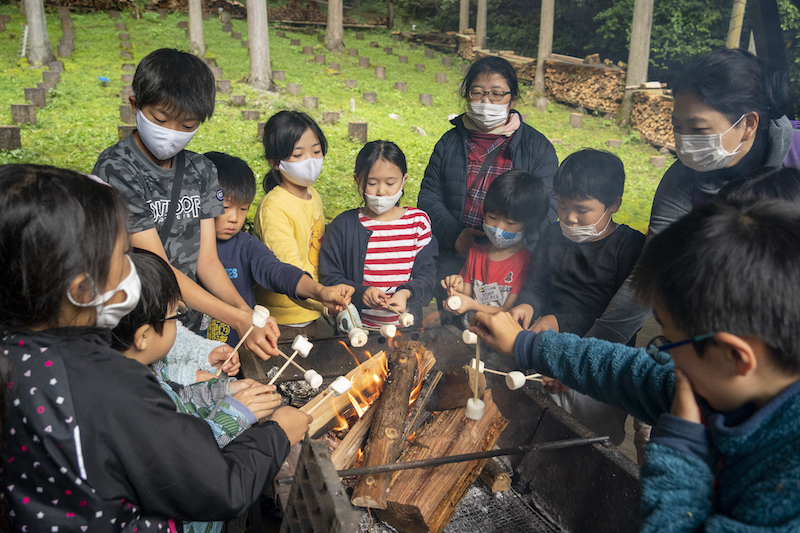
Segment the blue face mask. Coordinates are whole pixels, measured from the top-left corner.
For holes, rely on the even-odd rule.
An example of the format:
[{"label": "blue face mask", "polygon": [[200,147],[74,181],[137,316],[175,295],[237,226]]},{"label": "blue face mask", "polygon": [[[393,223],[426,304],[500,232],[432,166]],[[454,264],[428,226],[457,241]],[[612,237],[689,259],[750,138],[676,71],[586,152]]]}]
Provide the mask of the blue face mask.
[{"label": "blue face mask", "polygon": [[524,231],[514,232],[510,232],[494,227],[487,225],[484,221],[483,230],[493,246],[502,249],[508,248],[520,242],[524,236]]}]

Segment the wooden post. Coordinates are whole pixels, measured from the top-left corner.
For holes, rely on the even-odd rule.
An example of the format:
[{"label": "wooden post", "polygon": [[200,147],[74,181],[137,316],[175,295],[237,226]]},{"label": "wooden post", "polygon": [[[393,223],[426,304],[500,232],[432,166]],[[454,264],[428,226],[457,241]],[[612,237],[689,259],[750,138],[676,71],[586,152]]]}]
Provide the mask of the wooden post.
[{"label": "wooden post", "polygon": [[57,61],[52,61],[48,63],[48,67],[50,71],[60,72],[64,72],[64,67],[62,62],[55,60]]},{"label": "wooden post", "polygon": [[337,124],[340,117],[340,112],[335,112],[323,111],[323,124]]},{"label": "wooden post", "polygon": [[364,68],[368,68],[369,66],[369,58],[365,57],[359,57],[359,66]]},{"label": "wooden post", "polygon": [[387,17],[387,26],[386,24],[387,29],[391,30],[393,28],[394,14],[394,7],[393,0],[389,0],[388,2]]},{"label": "wooden post", "polygon": [[21,139],[19,126],[0,126],[0,151],[8,151],[21,148]]},{"label": "wooden post", "polygon": [[127,50],[121,50],[120,53],[120,58],[128,60],[132,59],[133,57],[131,52]]},{"label": "wooden post", "polygon": [[232,32],[232,25],[230,24],[223,24],[222,27],[222,31],[226,33],[228,33]]},{"label": "wooden post", "polygon": [[302,85],[298,83],[287,83],[287,89],[289,93],[294,95],[298,95],[300,94],[302,89]]},{"label": "wooden post", "polygon": [[127,137],[136,129],[136,125],[118,125],[118,139],[121,141]]},{"label": "wooden post", "polygon": [[189,28],[189,24],[188,21],[178,21],[177,24],[177,28],[182,29],[187,29]]},{"label": "wooden post", "polygon": [[358,50],[354,48],[350,48],[349,51],[349,56],[353,57],[357,57],[358,55]]},{"label": "wooden post", "polygon": [[240,32],[231,32],[231,38],[235,40],[241,40],[242,38],[242,33]]},{"label": "wooden post", "polygon": [[341,69],[340,64],[337,62],[333,62],[328,65],[328,66],[330,69],[338,71]]},{"label": "wooden post", "polygon": [[363,98],[365,102],[370,103],[375,103],[377,99],[377,93],[375,92],[364,92],[363,94]]},{"label": "wooden post", "polygon": [[419,101],[424,105],[428,106],[432,106],[433,102],[432,101],[432,94],[420,94],[419,97]]},{"label": "wooden post", "polygon": [[312,109],[318,109],[318,98],[316,97],[309,97],[307,96],[303,98],[303,107],[309,108]]},{"label": "wooden post", "polygon": [[241,112],[243,120],[249,120],[258,121],[260,118],[260,111],[256,110],[242,110]]},{"label": "wooden post", "polygon": [[159,7],[156,11],[160,19],[165,19],[167,14],[166,9],[160,8]]},{"label": "wooden post", "polygon": [[390,47],[384,47],[383,50],[387,55],[392,55],[393,51],[394,50]]},{"label": "wooden post", "polygon": [[328,17],[325,36],[324,37],[325,46],[327,50],[338,53],[344,49],[343,34],[343,0],[329,0],[328,5]]},{"label": "wooden post", "polygon": [[241,46],[247,48],[249,48],[250,44],[249,45],[249,40],[242,40],[241,42]]},{"label": "wooden post", "polygon": [[122,104],[130,104],[130,97],[134,95],[133,91],[131,86],[124,86],[121,92],[121,100]]},{"label": "wooden post", "polygon": [[356,141],[360,144],[365,144],[367,140],[367,132],[368,124],[365,122],[348,122],[348,135],[351,139]]},{"label": "wooden post", "polygon": [[608,147],[612,149],[616,149],[621,148],[622,144],[622,141],[617,139],[608,139],[607,142]]},{"label": "wooden post", "polygon": [[231,80],[227,79],[221,79],[217,80],[217,84],[218,92],[228,94],[231,92]]},{"label": "wooden post", "polygon": [[386,74],[385,67],[383,66],[377,66],[379,67],[375,67],[374,71],[375,77],[382,80],[386,78]]},{"label": "wooden post", "polygon": [[303,49],[303,54],[306,55],[314,55],[312,46],[304,46]]},{"label": "wooden post", "polygon": [[395,82],[395,89],[402,92],[406,92],[407,90],[407,83],[405,82]]},{"label": "wooden post", "polygon": [[47,85],[54,87],[60,82],[60,73],[55,71],[42,71],[43,82]]},{"label": "wooden post", "polygon": [[121,41],[130,41],[130,34],[126,32],[122,32],[118,34],[118,39]]},{"label": "wooden post", "polygon": [[208,67],[210,68],[214,76],[215,80],[219,81],[221,79],[222,75],[222,71],[221,67],[213,66]]},{"label": "wooden post", "polygon": [[300,46],[301,42],[300,43],[300,39],[291,39],[290,41],[290,45],[295,46]]},{"label": "wooden post", "polygon": [[325,64],[326,62],[326,56],[323,54],[319,54],[315,55],[315,62],[318,64]]},{"label": "wooden post", "polygon": [[460,0],[459,19],[459,33],[463,34],[469,27],[469,0]]},{"label": "wooden post", "polygon": [[310,36],[313,35],[316,31],[313,27],[309,26],[305,28],[305,33]]},{"label": "wooden post", "polygon": [[281,70],[273,70],[272,72],[272,76],[273,80],[285,81],[285,71]]},{"label": "wooden post", "polygon": [[115,29],[118,31],[127,31],[127,25],[124,23],[116,23],[115,25]]},{"label": "wooden post", "polygon": [[479,48],[486,48],[487,9],[487,0],[478,0],[477,9],[476,34],[476,43]]},{"label": "wooden post", "polygon": [[547,107],[548,101],[546,97],[540,96],[542,97],[537,97],[535,101],[535,109],[538,111],[542,112],[546,112],[547,111]]},{"label": "wooden post", "polygon": [[651,155],[650,160],[651,165],[655,168],[665,168],[666,164],[666,157],[664,156],[652,156]]},{"label": "wooden post", "polygon": [[426,58],[432,59],[434,57],[434,53],[433,49],[429,48],[426,48],[424,51]]},{"label": "wooden post", "polygon": [[425,71],[425,65],[423,64],[415,64],[415,67],[418,72],[422,72]]},{"label": "wooden post", "polygon": [[126,85],[131,85],[135,76],[132,74],[122,74],[121,77],[121,81]]},{"label": "wooden post", "polygon": [[408,62],[408,56],[398,56],[399,63],[402,63],[407,64]]},{"label": "wooden post", "polygon": [[[646,82],[647,78],[654,0],[635,0],[634,4],[626,82],[626,86],[637,86]],[[624,94],[618,117],[621,125],[629,125],[633,104],[633,91],[626,90]]]},{"label": "wooden post", "polygon": [[345,86],[348,88],[353,88],[357,87],[357,80],[356,80],[348,79],[350,80],[345,80]]},{"label": "wooden post", "polygon": [[280,38],[285,38],[286,36],[285,32],[281,31],[277,31],[276,34],[277,37]]},{"label": "wooden post", "polygon": [[553,31],[554,23],[554,0],[542,0],[540,19],[540,28],[536,69],[534,83],[534,92],[541,95],[545,94],[544,62],[549,58],[552,52]]},{"label": "wooden post", "polygon": [[738,49],[740,46],[741,33],[747,0],[734,0],[731,15],[726,44],[726,48]]},{"label": "wooden post", "polygon": [[57,53],[59,57],[64,58],[70,58],[73,50],[73,46],[66,44],[59,44],[57,47]]},{"label": "wooden post", "polygon": [[441,60],[443,66],[448,66],[448,67],[452,66],[452,58],[449,56],[442,56]]},{"label": "wooden post", "polygon": [[231,105],[234,106],[238,107],[242,107],[246,105],[246,96],[244,95],[231,95]]},{"label": "wooden post", "polygon": [[130,41],[120,41],[120,47],[125,50],[130,50],[132,47],[132,45]]},{"label": "wooden post", "polygon": [[437,83],[447,83],[447,78],[445,73],[436,73],[435,76]]},{"label": "wooden post", "polygon": [[135,116],[132,109],[131,104],[121,105],[120,104],[119,109],[120,121],[124,124],[135,124]]},{"label": "wooden post", "polygon": [[122,65],[122,70],[126,72],[134,72],[135,70],[135,65],[132,63],[126,63]]},{"label": "wooden post", "polygon": [[359,40],[363,40],[364,38],[364,33],[362,32],[357,32],[356,35],[356,39]]},{"label": "wooden post", "polygon": [[579,113],[571,113],[570,118],[570,125],[573,129],[577,129],[582,127],[582,124],[583,114]]},{"label": "wooden post", "polygon": [[24,92],[25,100],[33,104],[38,108],[42,108],[46,106],[46,91],[44,88],[40,88],[24,88]]},{"label": "wooden post", "polygon": [[266,122],[262,122],[260,120],[257,124],[257,137],[259,140],[263,138]]},{"label": "wooden post", "polygon": [[118,19],[120,16],[120,12],[115,10],[111,10],[113,11],[109,11],[109,17],[112,19]]},{"label": "wooden post", "polygon": [[[371,409],[377,409],[364,452],[363,466],[368,466],[392,463],[396,461],[400,453],[403,441],[404,428],[409,407],[409,397],[414,384],[414,377],[418,358],[421,359],[425,349],[421,343],[413,341],[406,341],[399,344],[388,358],[389,372],[379,399]],[[385,509],[387,505],[388,491],[393,474],[373,474],[361,478],[355,488],[351,500],[352,505],[377,509]]]}]

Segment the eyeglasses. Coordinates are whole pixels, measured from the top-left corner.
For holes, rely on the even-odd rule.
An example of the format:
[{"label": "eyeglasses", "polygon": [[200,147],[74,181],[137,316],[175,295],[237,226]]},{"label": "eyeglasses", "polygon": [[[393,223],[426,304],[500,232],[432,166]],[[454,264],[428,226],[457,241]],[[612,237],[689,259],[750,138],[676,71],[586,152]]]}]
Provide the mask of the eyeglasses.
[{"label": "eyeglasses", "polygon": [[172,320],[177,320],[185,324],[189,315],[189,309],[183,305],[179,305],[178,309],[173,316],[168,316],[158,320],[158,322],[164,322]]},{"label": "eyeglasses", "polygon": [[664,336],[658,336],[652,339],[647,345],[646,353],[650,355],[656,362],[662,365],[667,364],[671,359],[668,352],[672,349],[683,345],[699,343],[713,337],[717,333],[709,333],[670,343]]},{"label": "eyeglasses", "polygon": [[474,88],[469,90],[468,95],[470,101],[477,102],[482,100],[485,96],[489,97],[490,102],[495,103],[500,103],[505,97],[507,95],[511,94],[511,91],[503,91],[495,89],[488,91],[483,91],[482,89]]}]

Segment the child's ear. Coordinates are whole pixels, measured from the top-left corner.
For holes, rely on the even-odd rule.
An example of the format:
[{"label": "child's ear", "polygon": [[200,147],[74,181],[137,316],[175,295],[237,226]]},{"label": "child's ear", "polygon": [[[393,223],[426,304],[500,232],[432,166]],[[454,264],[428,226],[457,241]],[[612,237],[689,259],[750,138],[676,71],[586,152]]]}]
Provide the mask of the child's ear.
[{"label": "child's ear", "polygon": [[725,350],[725,356],[734,363],[736,375],[745,376],[755,370],[758,365],[758,359],[756,355],[758,348],[755,343],[759,342],[747,337],[742,337],[725,332],[717,332],[714,337],[714,341]]},{"label": "child's ear", "polygon": [[132,108],[132,110],[134,114],[135,115],[137,111],[136,99],[135,96],[131,95],[130,97],[129,95],[129,102]]},{"label": "child's ear", "polygon": [[612,214],[617,213],[621,206],[622,198],[623,197],[617,197],[614,201],[609,208],[609,210]]},{"label": "child's ear", "polygon": [[151,325],[147,324],[138,328],[134,334],[133,345],[138,351],[143,351],[147,349],[147,344],[151,337],[155,334],[155,330],[153,329]]},{"label": "child's ear", "polygon": [[84,274],[80,274],[73,279],[68,288],[69,294],[74,301],[80,304],[85,304],[92,300],[93,296],[89,289],[91,285],[90,279]]}]

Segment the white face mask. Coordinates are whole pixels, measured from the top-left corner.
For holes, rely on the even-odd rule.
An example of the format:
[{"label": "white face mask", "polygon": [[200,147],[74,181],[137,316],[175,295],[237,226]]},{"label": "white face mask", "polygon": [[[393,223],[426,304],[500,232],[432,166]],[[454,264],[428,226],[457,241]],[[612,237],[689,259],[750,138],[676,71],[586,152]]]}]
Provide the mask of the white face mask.
[{"label": "white face mask", "polygon": [[562,232],[563,235],[571,241],[577,243],[582,243],[594,240],[606,233],[611,224],[611,217],[606,226],[602,231],[598,232],[596,227],[608,211],[607,209],[598,221],[594,224],[582,226],[569,226],[563,222],[559,221]]},{"label": "white face mask", "polygon": [[508,117],[508,104],[499,104],[475,102],[468,102],[467,110],[466,114],[471,120],[485,130],[491,130],[505,123]]},{"label": "white face mask", "polygon": [[674,133],[677,156],[685,166],[699,172],[706,172],[720,169],[726,166],[741,147],[743,140],[732,152],[728,152],[722,145],[723,136],[737,126],[746,115],[742,115],[729,129],[722,133],[705,135],[683,135],[679,133]]},{"label": "white face mask", "polygon": [[364,197],[367,205],[372,212],[379,216],[387,212],[397,204],[403,193],[404,186],[407,176],[406,174],[403,178],[400,189],[395,195],[387,196],[378,196],[366,194],[363,190],[360,191]]},{"label": "white face mask", "polygon": [[158,159],[163,161],[170,159],[187,146],[197,131],[187,132],[177,131],[161,126],[150,121],[144,116],[141,110],[137,110],[136,117],[137,130],[140,138],[149,151]]},{"label": "white face mask", "polygon": [[281,161],[279,165],[279,169],[283,177],[295,184],[301,187],[310,187],[317,179],[322,170],[324,158],[317,158],[309,157],[309,158],[296,162]]},{"label": "white face mask", "polygon": [[[92,301],[85,303],[80,303],[75,300],[69,290],[67,290],[67,298],[74,305],[78,307],[95,307],[97,313],[96,322],[97,327],[112,329],[118,325],[121,319],[135,309],[139,301],[141,293],[141,282],[134,264],[129,256],[126,256],[131,268],[129,275],[114,288],[102,294],[98,294]],[[108,305],[104,305],[119,291],[124,291],[126,296],[123,302]]]}]

